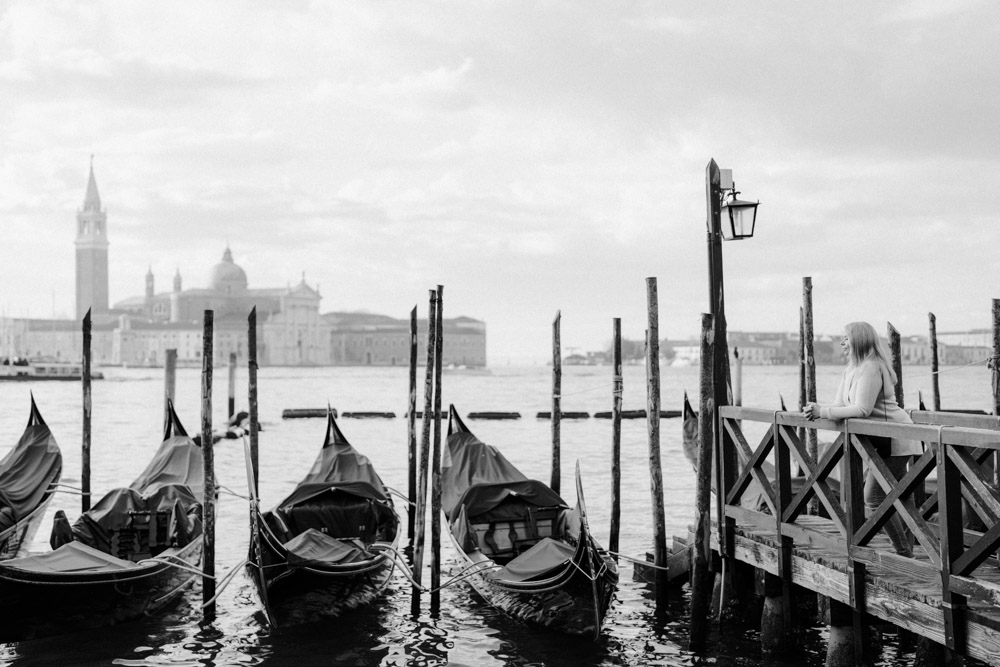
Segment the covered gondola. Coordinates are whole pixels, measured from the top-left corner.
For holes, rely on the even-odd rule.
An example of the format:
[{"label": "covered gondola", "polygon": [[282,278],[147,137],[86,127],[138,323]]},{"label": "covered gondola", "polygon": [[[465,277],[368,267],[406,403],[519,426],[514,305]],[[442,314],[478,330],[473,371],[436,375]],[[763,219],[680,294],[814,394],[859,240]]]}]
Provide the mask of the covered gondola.
[{"label": "covered gondola", "polygon": [[49,428],[43,420],[32,396],[28,423],[18,442],[0,461],[0,561],[23,555],[32,542],[61,477],[62,467],[62,457],[60,449]]},{"label": "covered gondola", "polygon": [[470,432],[451,405],[449,412],[447,447],[442,464],[442,505],[453,544],[463,560],[460,572],[483,599],[511,617],[570,634],[597,637],[615,591],[619,577],[616,562],[594,541],[589,529],[578,465],[576,470],[577,504],[572,510],[550,487],[521,473],[495,447],[485,444]]},{"label": "covered gondola", "polygon": [[71,525],[63,512],[57,511],[50,540],[52,551],[0,562],[0,614],[6,621],[0,625],[0,641],[11,641],[114,624],[154,613],[178,598],[187,585],[200,578],[198,567],[202,550],[202,521],[203,465],[202,452],[184,430],[170,404],[163,441],[146,468],[130,486],[110,491]]},{"label": "covered gondola", "polygon": [[[273,627],[284,627],[338,616],[373,602],[387,586],[393,573],[401,523],[386,488],[370,461],[348,442],[338,427],[331,409],[327,415],[326,435],[321,449],[310,471],[286,498],[271,510],[261,513],[255,497],[252,501],[250,529],[251,534],[247,572],[253,582],[268,622]],[[255,487],[248,462],[251,492]]]}]

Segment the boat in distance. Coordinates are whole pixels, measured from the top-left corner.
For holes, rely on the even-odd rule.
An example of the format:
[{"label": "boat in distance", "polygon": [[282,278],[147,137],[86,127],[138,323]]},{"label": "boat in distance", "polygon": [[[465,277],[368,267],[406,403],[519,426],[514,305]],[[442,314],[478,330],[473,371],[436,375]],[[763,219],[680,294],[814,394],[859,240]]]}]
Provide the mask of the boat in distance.
[{"label": "boat in distance", "polygon": [[7,560],[24,554],[31,543],[60,480],[62,471],[62,458],[61,451],[49,428],[43,420],[32,395],[28,424],[18,442],[0,461],[0,560]]},{"label": "boat in distance", "polygon": [[[29,359],[21,357],[2,357],[0,361],[0,381],[82,381],[83,367],[82,363],[51,359]],[[100,372],[94,371],[90,373],[92,380],[103,379],[104,375]]]},{"label": "boat in distance", "polygon": [[460,555],[462,576],[486,602],[513,618],[569,634],[597,638],[618,583],[619,572],[613,557],[600,547],[590,533],[578,463],[576,469],[577,505],[572,509],[548,485],[527,478],[494,447],[479,440],[462,422],[454,407],[450,405],[447,444],[442,462],[442,509],[447,520],[449,537]]},{"label": "boat in distance", "polygon": [[62,510],[56,513],[51,539],[52,551],[0,562],[0,616],[6,619],[0,626],[0,642],[16,641],[115,624],[154,613],[177,599],[188,585],[201,577],[199,567],[203,541],[202,526],[203,460],[201,449],[187,436],[170,402],[162,443],[142,473],[130,486],[110,491],[71,525]]},{"label": "boat in distance", "polygon": [[247,450],[248,485],[251,492],[250,544],[246,570],[254,585],[267,621],[272,628],[292,626],[338,616],[373,602],[386,588],[394,571],[401,532],[399,519],[387,489],[368,458],[354,448],[339,429],[332,410],[328,410],[325,439],[311,469],[286,498],[269,511],[260,512],[249,454]]}]

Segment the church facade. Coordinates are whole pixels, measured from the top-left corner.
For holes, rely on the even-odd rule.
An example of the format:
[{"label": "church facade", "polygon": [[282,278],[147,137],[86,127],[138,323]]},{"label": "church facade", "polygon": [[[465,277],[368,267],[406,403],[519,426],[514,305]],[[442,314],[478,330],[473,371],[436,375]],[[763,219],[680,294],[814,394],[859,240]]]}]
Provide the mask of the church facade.
[{"label": "church facade", "polygon": [[[379,315],[351,313],[320,313],[321,293],[302,279],[296,286],[251,289],[245,269],[235,263],[231,249],[227,245],[219,262],[209,270],[207,286],[185,289],[179,269],[172,278],[170,291],[157,292],[155,276],[147,270],[144,294],[124,299],[109,307],[108,295],[109,271],[107,212],[102,208],[92,163],[84,203],[77,214],[76,257],[76,296],[77,320],[6,319],[3,327],[11,349],[21,356],[79,360],[82,355],[81,321],[89,309],[92,320],[92,360],[97,365],[162,366],[167,349],[176,349],[178,365],[202,366],[204,312],[213,311],[213,355],[215,364],[227,364],[232,353],[244,363],[248,356],[248,315],[256,307],[257,323],[257,359],[260,366],[401,365],[409,364],[409,322]],[[486,366],[485,323],[469,318],[444,320],[444,364]]]}]

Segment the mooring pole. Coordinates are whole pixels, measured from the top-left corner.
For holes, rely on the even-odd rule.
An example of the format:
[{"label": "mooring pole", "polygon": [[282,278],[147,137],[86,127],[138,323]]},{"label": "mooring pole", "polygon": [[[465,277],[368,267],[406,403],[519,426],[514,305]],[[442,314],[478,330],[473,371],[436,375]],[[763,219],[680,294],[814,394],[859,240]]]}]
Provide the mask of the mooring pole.
[{"label": "mooring pole", "polygon": [[83,513],[87,512],[91,505],[91,454],[92,432],[92,389],[91,385],[92,335],[91,309],[88,309],[82,324],[83,342],[82,379],[83,406],[82,441],[81,503]]},{"label": "mooring pole", "polygon": [[611,522],[608,548],[617,563],[618,559],[621,509],[621,415],[623,399],[623,394],[621,322],[621,318],[613,318],[613,394],[612,417],[612,503]]},{"label": "mooring pole", "polygon": [[175,402],[176,386],[176,375],[177,351],[174,347],[165,351],[164,366],[164,426],[166,425],[166,421],[169,417],[168,406],[171,402]]},{"label": "mooring pole", "polygon": [[714,575],[711,571],[712,552],[710,544],[711,530],[711,507],[713,428],[714,405],[712,376],[714,360],[714,326],[712,314],[702,314],[699,410],[699,430],[697,468],[695,529],[691,577],[691,612],[689,628],[690,649],[698,651],[704,648],[709,631],[711,614],[710,609]]},{"label": "mooring pole", "polygon": [[935,411],[940,411],[939,367],[938,348],[936,325],[936,318],[933,312],[928,312],[929,326],[929,335],[932,391],[933,391],[932,408]]},{"label": "mooring pole", "polygon": [[660,448],[660,386],[658,324],[658,306],[657,283],[655,277],[646,278],[648,319],[646,354],[647,380],[647,419],[651,491],[654,523],[653,527],[655,571],[656,605],[658,610],[664,610],[667,599],[668,583],[666,568],[667,558],[665,516]]},{"label": "mooring pole", "polygon": [[[803,411],[807,401],[806,378],[806,358],[805,339],[804,316],[804,309],[800,305],[799,312],[799,395],[798,409],[800,413]],[[800,443],[805,443],[806,439],[806,428],[800,427],[798,431]],[[796,476],[801,469],[797,461],[795,462]]]},{"label": "mooring pole", "polygon": [[[803,277],[803,315],[806,381],[806,402],[813,402],[817,401],[814,347],[812,282],[811,277]],[[814,461],[818,460],[818,443],[817,434],[814,429],[806,429],[806,449]],[[809,514],[818,514],[819,500],[814,496],[809,503]]]},{"label": "mooring pole", "polygon": [[901,336],[896,328],[889,322],[887,322],[887,336],[892,366],[893,370],[896,375],[896,380],[894,388],[897,403],[900,408],[904,407],[902,371]]},{"label": "mooring pole", "polygon": [[236,380],[237,353],[233,352],[229,355],[228,378],[228,394],[227,419],[231,421],[236,413],[235,406]]},{"label": "mooring pole", "polygon": [[258,418],[257,351],[256,316],[256,308],[254,305],[248,317],[248,405],[250,425],[249,430],[249,439],[251,458],[251,465],[255,484],[254,497],[259,499],[259,425]]},{"label": "mooring pole", "polygon": [[211,620],[215,614],[215,605],[212,601],[215,595],[215,492],[214,459],[212,431],[212,394],[214,315],[213,310],[204,310],[202,386],[201,444],[203,457],[203,475],[204,483],[203,506],[203,540],[202,569],[203,611],[205,620]]},{"label": "mooring pole", "polygon": [[417,364],[418,337],[417,320],[417,307],[413,306],[410,316],[409,376],[409,392],[407,417],[408,449],[408,499],[410,504],[407,510],[408,521],[407,532],[408,538],[412,546],[414,536],[415,512],[417,490],[416,485],[417,449],[416,426]]},{"label": "mooring pole", "polygon": [[553,324],[553,336],[552,359],[553,364],[552,387],[552,406],[551,425],[552,443],[550,488],[558,494],[560,493],[561,466],[560,459],[561,453],[560,449],[561,405],[561,333],[560,329],[561,323],[561,311],[557,311]]},{"label": "mooring pole", "polygon": [[432,570],[431,574],[432,588],[432,610],[436,610],[440,599],[441,553],[441,510],[442,502],[441,473],[442,447],[441,434],[441,406],[442,402],[441,385],[443,358],[443,285],[437,285],[437,295],[435,349],[434,434],[433,462],[432,513],[431,521],[432,529]]},{"label": "mooring pole", "polygon": [[[1000,299],[992,299],[992,337],[993,353],[989,364],[992,369],[993,415],[996,416],[1000,415]],[[1000,485],[1000,454],[994,452],[994,486]]]},{"label": "mooring pole", "polygon": [[[424,394],[424,408],[422,420],[422,431],[418,477],[418,489],[416,503],[414,555],[414,566],[413,570],[414,580],[418,587],[422,582],[423,557],[425,534],[428,477],[430,458],[431,424],[433,405],[434,370],[435,366],[436,314],[437,295],[435,290],[430,290],[429,300],[427,341]],[[419,594],[419,588],[414,587],[415,599]]]}]

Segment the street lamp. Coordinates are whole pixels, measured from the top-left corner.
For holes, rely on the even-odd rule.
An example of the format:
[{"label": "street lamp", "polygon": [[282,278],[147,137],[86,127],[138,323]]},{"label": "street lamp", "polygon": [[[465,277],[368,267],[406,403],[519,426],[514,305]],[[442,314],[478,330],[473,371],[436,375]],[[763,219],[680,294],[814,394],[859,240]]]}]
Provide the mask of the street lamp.
[{"label": "street lamp", "polygon": [[[717,515],[720,550],[731,566],[734,554],[735,522],[726,517],[724,506],[726,494],[734,482],[736,473],[736,454],[733,448],[724,449],[722,435],[718,418],[718,407],[728,405],[728,350],[724,304],[723,266],[721,240],[739,240],[753,236],[758,203],[738,200],[731,169],[721,170],[712,158],[706,168],[707,227],[710,304],[710,313],[713,317],[713,360],[712,364],[713,426],[713,445],[716,481]],[[722,211],[726,210],[726,224],[722,223]],[[730,577],[733,568],[728,567]]]}]

